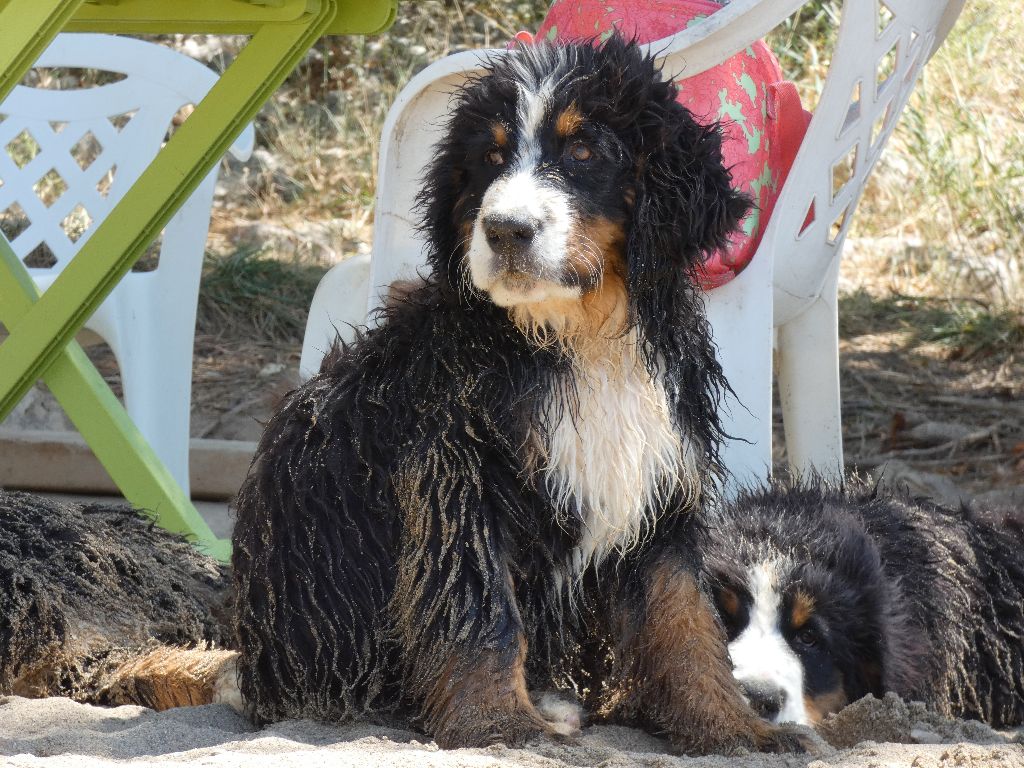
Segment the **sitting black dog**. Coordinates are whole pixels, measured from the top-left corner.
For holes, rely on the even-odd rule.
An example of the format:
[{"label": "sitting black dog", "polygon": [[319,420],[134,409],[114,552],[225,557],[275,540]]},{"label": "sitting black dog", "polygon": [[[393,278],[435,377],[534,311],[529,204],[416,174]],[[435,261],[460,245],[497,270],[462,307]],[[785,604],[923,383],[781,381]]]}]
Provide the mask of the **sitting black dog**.
[{"label": "sitting black dog", "polygon": [[430,274],[425,283],[387,309],[380,327],[328,355],[318,375],[289,396],[267,427],[237,505],[234,564],[241,692],[258,720],[304,717],[337,720],[406,708],[442,746],[518,743],[533,735],[567,730],[538,711],[529,691],[572,686],[593,712],[663,731],[685,751],[789,747],[795,742],[751,712],[731,674],[724,634],[699,576],[697,510],[710,498],[721,475],[718,406],[725,385],[693,278],[705,254],[723,246],[749,207],[723,166],[718,126],[702,126],[676,100],[676,88],[635,45],[613,37],[601,45],[538,45],[497,57],[454,98],[454,113],[428,172],[422,201]]}]

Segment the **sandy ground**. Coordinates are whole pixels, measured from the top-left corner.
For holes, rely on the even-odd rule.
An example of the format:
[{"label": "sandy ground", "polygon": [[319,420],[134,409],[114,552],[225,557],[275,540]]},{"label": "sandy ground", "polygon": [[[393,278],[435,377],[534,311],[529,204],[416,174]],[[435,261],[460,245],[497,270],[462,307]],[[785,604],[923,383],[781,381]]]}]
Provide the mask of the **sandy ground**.
[{"label": "sandy ground", "polygon": [[865,768],[962,766],[968,768],[1024,768],[1024,732],[995,732],[980,723],[950,721],[930,715],[919,705],[906,705],[891,694],[884,701],[866,699],[852,705],[822,728],[831,745],[816,736],[817,752],[804,755],[774,755],[752,754],[691,758],[672,755],[666,742],[637,730],[613,726],[590,726],[574,744],[536,743],[525,749],[491,748],[442,751],[422,736],[406,730],[366,725],[335,727],[304,721],[290,721],[258,730],[224,704],[178,709],[160,713],[141,707],[99,708],[58,698],[31,700],[15,697],[0,699],[0,765],[93,768],[129,764],[133,766],[168,766],[186,764],[232,768],[272,766],[306,768],[345,766],[405,766],[558,768],[573,766],[685,768]]}]

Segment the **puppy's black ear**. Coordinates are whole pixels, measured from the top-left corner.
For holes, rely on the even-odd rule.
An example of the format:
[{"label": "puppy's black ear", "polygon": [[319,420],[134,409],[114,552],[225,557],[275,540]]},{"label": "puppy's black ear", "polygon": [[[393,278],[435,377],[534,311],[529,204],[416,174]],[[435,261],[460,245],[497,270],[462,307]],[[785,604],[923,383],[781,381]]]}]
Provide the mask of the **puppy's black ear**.
[{"label": "puppy's black ear", "polygon": [[627,255],[630,285],[638,299],[642,299],[673,275],[682,273],[693,281],[705,258],[728,244],[750,207],[749,198],[733,189],[731,175],[723,164],[721,131],[717,124],[703,125],[694,120],[689,111],[675,101],[673,88],[666,84],[667,98],[651,100],[642,115],[644,144],[636,158],[636,197]]},{"label": "puppy's black ear", "polygon": [[723,439],[719,406],[729,387],[717,358],[695,279],[706,255],[726,245],[750,206],[747,198],[733,189],[731,176],[723,164],[719,126],[702,126],[676,101],[677,91],[635,43],[610,39],[603,49],[618,69],[618,81],[610,80],[617,101],[616,112],[629,118],[620,135],[628,135],[634,174],[631,217],[626,246],[627,287],[631,318],[643,333],[645,362],[651,371],[659,370],[678,388],[673,407],[706,451],[711,470],[722,473],[718,452]]}]

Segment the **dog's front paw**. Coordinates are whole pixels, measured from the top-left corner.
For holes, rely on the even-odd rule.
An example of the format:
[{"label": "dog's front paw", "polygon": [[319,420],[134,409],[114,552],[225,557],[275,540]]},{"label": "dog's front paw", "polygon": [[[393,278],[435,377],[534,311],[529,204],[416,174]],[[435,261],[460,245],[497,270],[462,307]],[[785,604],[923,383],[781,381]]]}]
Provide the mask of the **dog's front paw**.
[{"label": "dog's front paw", "polygon": [[820,750],[820,742],[815,740],[813,732],[810,728],[790,723],[786,723],[779,725],[772,725],[766,724],[755,736],[753,748],[760,752],[783,753],[791,752],[817,754]]},{"label": "dog's front paw", "polygon": [[481,747],[502,743],[511,747],[518,747],[536,738],[545,737],[558,738],[561,734],[534,710],[516,707],[508,710],[498,710],[482,706],[468,705],[450,714],[441,727],[434,731],[434,739],[442,749],[466,747]]},{"label": "dog's front paw", "polygon": [[[477,653],[470,664],[462,665],[463,672],[444,674],[424,701],[424,727],[442,748],[477,747],[500,743],[515,747],[534,739],[544,737],[556,740],[570,738],[579,731],[581,716],[579,708],[570,703],[547,694],[532,699],[527,687],[524,669],[526,650],[525,640],[521,640],[513,654]],[[543,701],[550,711],[543,712],[537,708]]]},{"label": "dog's front paw", "polygon": [[583,709],[578,702],[569,698],[566,694],[549,691],[531,694],[531,699],[551,730],[557,735],[570,740],[580,735],[584,719]]}]

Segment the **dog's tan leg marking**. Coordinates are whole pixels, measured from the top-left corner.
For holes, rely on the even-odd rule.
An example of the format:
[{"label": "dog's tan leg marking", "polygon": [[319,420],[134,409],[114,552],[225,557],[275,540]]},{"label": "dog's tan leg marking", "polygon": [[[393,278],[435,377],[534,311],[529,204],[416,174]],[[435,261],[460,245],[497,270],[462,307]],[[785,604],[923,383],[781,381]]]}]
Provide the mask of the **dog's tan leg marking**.
[{"label": "dog's tan leg marking", "polygon": [[647,619],[639,634],[636,650],[635,707],[654,724],[665,729],[676,747],[691,753],[729,752],[741,747],[763,750],[793,749],[799,746],[793,736],[763,721],[747,705],[732,674],[725,638],[713,611],[691,574],[674,567],[662,566],[654,570],[648,586]]},{"label": "dog's tan leg marking", "polygon": [[474,652],[450,659],[437,682],[429,692],[423,708],[426,728],[442,748],[481,746],[502,742],[508,745],[521,745],[531,738],[542,735],[554,737],[561,735],[560,730],[546,721],[531,701],[527,690],[524,667],[526,652],[526,639],[520,638],[520,647],[510,664],[501,658],[508,655],[490,651]]},{"label": "dog's tan leg marking", "polygon": [[130,657],[104,674],[104,679],[100,680],[99,696],[106,704],[140,704],[156,710],[223,702],[241,710],[241,699],[235,680],[237,653],[233,651],[205,649],[186,649],[171,647],[159,647]]}]

